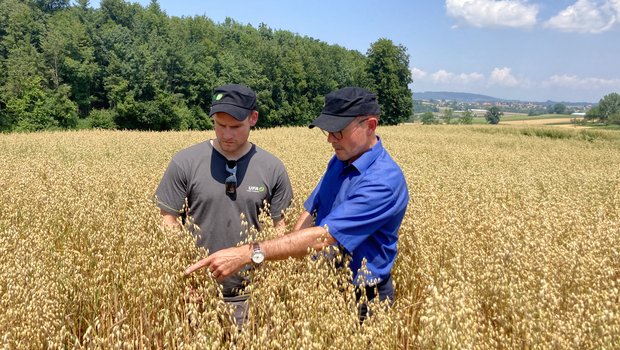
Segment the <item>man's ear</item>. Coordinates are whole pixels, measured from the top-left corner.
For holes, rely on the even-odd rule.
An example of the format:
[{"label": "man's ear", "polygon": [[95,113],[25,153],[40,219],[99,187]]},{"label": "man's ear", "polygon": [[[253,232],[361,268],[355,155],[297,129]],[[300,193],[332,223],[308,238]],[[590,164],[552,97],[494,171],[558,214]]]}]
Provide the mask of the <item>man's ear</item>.
[{"label": "man's ear", "polygon": [[249,118],[250,127],[251,126],[255,126],[258,120],[258,111],[254,110],[254,112],[253,110],[248,118]]},{"label": "man's ear", "polygon": [[370,117],[367,122],[369,130],[374,131],[375,131],[378,125],[378,119],[375,117]]}]

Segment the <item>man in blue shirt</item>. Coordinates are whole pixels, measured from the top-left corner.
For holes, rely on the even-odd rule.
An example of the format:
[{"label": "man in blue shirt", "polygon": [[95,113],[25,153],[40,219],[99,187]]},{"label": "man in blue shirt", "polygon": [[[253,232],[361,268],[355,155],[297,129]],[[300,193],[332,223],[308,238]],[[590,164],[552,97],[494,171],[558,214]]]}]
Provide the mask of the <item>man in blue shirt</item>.
[{"label": "man in blue shirt", "polygon": [[[335,152],[335,156],[329,162],[325,173],[312,193],[304,204],[306,210],[297,221],[293,232],[272,240],[221,250],[187,268],[186,274],[206,266],[218,280],[235,273],[248,264],[259,264],[266,260],[278,260],[306,255],[309,247],[318,251],[332,244],[339,244],[351,258],[350,267],[353,273],[353,282],[358,288],[358,300],[364,292],[370,301],[378,293],[380,300],[393,300],[394,292],[391,273],[397,251],[398,231],[405,213],[409,198],[406,182],[401,170],[383,147],[381,140],[375,133],[379,120],[380,108],[375,95],[363,88],[348,87],[327,94],[321,115],[313,121],[309,128],[318,127],[324,131]],[[363,320],[366,311],[364,307],[360,316]],[[366,271],[361,271],[364,259]]]}]

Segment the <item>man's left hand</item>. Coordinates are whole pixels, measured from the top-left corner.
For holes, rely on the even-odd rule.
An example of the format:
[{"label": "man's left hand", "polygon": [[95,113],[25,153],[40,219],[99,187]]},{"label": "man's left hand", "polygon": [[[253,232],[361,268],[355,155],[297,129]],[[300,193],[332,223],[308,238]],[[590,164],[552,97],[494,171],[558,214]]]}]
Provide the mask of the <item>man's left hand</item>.
[{"label": "man's left hand", "polygon": [[184,271],[187,276],[195,271],[206,267],[217,281],[222,282],[227,277],[239,271],[247,264],[251,263],[250,247],[247,245],[243,245],[243,246],[224,249],[216,252],[190,266]]}]

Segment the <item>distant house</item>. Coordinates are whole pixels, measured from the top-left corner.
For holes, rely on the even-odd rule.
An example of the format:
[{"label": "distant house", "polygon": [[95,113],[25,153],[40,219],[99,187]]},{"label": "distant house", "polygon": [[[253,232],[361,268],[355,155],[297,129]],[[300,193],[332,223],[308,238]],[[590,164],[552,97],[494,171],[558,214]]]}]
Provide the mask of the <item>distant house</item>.
[{"label": "distant house", "polygon": [[481,116],[485,116],[488,110],[484,109],[470,109],[470,110],[476,117]]},{"label": "distant house", "polygon": [[586,113],[584,112],[574,112],[570,114],[572,115],[570,116],[581,117],[585,117]]}]

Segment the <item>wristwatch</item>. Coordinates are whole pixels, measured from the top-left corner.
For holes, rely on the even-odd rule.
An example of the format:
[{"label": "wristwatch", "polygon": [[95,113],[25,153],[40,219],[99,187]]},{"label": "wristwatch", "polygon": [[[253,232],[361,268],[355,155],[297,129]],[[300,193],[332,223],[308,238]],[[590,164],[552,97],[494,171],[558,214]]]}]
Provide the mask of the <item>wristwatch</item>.
[{"label": "wristwatch", "polygon": [[265,257],[264,253],[261,249],[259,243],[253,243],[252,246],[252,252],[251,259],[253,263],[257,265],[262,263],[264,261]]}]

